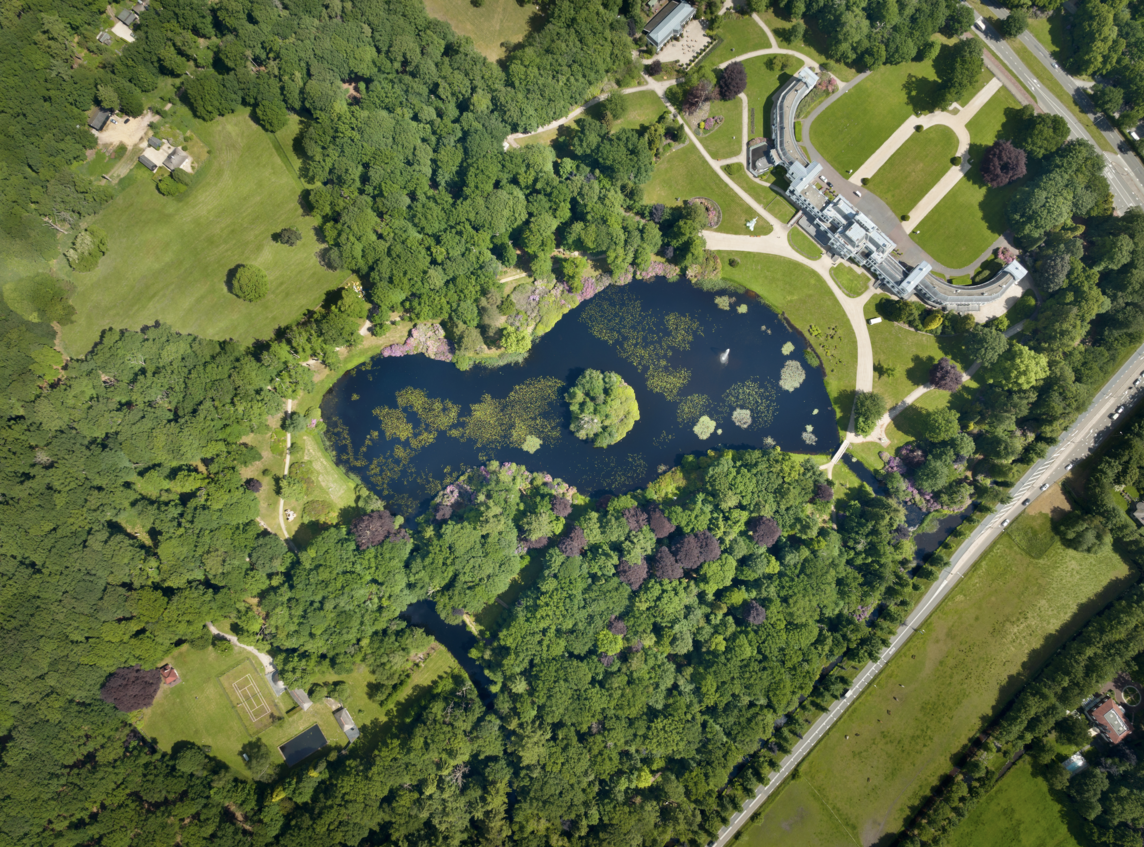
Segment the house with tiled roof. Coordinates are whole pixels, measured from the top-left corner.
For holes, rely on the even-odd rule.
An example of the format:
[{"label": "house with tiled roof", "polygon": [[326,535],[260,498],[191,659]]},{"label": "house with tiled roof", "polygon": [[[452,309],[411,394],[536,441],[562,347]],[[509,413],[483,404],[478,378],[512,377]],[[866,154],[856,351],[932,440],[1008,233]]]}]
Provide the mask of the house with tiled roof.
[{"label": "house with tiled roof", "polygon": [[1121,706],[1109,697],[1086,708],[1086,713],[1093,725],[1102,736],[1112,744],[1118,744],[1131,733],[1131,729]]}]

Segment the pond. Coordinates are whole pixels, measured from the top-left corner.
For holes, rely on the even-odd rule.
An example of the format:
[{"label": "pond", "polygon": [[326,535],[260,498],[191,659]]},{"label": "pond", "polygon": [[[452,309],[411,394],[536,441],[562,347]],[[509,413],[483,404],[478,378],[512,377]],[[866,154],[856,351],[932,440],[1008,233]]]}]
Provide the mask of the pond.
[{"label": "pond", "polygon": [[[493,460],[515,462],[562,479],[585,494],[622,493],[645,486],[688,454],[712,449],[778,446],[790,452],[832,453],[840,443],[834,413],[820,368],[805,359],[806,341],[753,296],[705,293],[687,283],[659,280],[609,287],[564,316],[552,330],[539,339],[523,363],[494,369],[475,367],[466,372],[420,355],[396,358],[377,357],[344,375],[324,398],[322,409],[337,462],[363,480],[392,510],[410,515],[422,510],[430,498],[466,470]],[[583,370],[616,371],[635,390],[641,417],[625,438],[608,448],[596,448],[572,435],[565,393]],[[779,385],[783,369],[805,371],[805,379],[790,392]],[[693,430],[702,415],[713,420],[717,430],[704,440]]]}]

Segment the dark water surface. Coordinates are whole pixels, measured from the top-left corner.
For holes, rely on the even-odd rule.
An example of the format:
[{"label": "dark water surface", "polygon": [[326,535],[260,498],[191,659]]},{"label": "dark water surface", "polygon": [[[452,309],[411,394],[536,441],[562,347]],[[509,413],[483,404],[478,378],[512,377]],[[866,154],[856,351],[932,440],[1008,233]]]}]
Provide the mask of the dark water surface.
[{"label": "dark water surface", "polygon": [[481,641],[463,624],[446,622],[438,613],[433,600],[423,600],[410,604],[399,616],[408,623],[421,628],[430,633],[436,641],[446,648],[476,686],[483,701],[490,696],[492,681],[482,667],[469,654],[470,648],[481,645]]},{"label": "dark water surface", "polygon": [[[701,292],[685,282],[658,281],[609,288],[564,316],[519,365],[459,371],[454,365],[418,356],[373,359],[343,376],[324,399],[322,410],[339,463],[362,478],[392,509],[410,515],[467,469],[489,461],[516,462],[566,481],[583,493],[625,492],[644,486],[687,454],[723,447],[761,447],[773,442],[790,452],[833,453],[839,443],[834,413],[819,369],[804,360],[805,341],[760,301],[739,295],[726,310],[718,308],[715,294]],[[571,435],[564,394],[585,368],[616,371],[635,389],[642,417],[624,439],[602,450]],[[791,393],[779,387],[780,371],[791,360],[805,369],[805,381]],[[710,417],[721,431],[703,441],[692,430],[701,414]],[[735,409],[749,409],[753,421],[745,430],[731,421]],[[532,455],[522,449],[531,436],[542,444]],[[788,356],[780,350],[787,341],[795,346]],[[729,348],[729,360],[723,365],[718,355]]]}]

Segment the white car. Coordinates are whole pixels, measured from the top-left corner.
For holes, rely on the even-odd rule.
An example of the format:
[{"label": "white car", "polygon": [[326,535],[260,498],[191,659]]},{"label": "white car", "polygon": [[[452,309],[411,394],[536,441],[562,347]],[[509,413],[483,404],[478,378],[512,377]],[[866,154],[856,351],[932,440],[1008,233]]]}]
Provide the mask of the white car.
[{"label": "white car", "polygon": [[1039,488],[1042,492],[1047,490],[1050,486],[1051,483],[1045,483]]},{"label": "white car", "polygon": [[854,194],[861,199],[862,195],[861,191],[855,189]]},{"label": "white car", "polygon": [[1007,518],[1003,520],[1001,524],[1002,528],[1006,528],[1009,524],[1011,520]]},{"label": "white car", "polygon": [[1066,465],[1065,470],[1067,471],[1071,471],[1075,464],[1075,462],[1071,462]]}]

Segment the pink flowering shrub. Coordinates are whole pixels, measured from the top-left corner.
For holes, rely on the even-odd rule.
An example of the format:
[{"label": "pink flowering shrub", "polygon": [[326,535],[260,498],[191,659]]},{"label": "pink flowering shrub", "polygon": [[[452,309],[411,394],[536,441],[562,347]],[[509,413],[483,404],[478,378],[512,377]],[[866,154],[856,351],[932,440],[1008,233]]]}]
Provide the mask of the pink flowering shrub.
[{"label": "pink flowering shrub", "polygon": [[445,337],[444,330],[439,324],[427,323],[415,324],[404,343],[391,345],[383,349],[382,353],[383,357],[399,357],[421,353],[432,359],[443,361],[451,361],[454,353],[454,347]]},{"label": "pink flowering shrub", "polygon": [[1003,265],[1007,265],[1016,260],[1017,254],[1007,246],[1000,246],[997,251],[997,260]]}]

